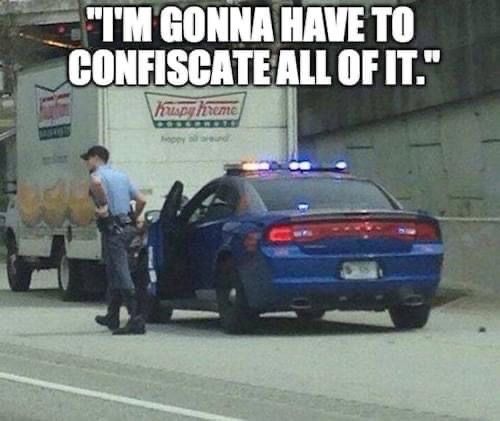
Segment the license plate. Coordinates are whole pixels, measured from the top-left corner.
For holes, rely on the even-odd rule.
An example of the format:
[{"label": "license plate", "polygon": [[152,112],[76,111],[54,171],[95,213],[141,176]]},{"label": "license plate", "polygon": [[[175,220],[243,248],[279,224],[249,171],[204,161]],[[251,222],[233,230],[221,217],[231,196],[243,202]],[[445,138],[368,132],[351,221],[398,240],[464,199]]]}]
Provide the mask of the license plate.
[{"label": "license plate", "polygon": [[341,272],[341,277],[346,280],[374,280],[379,279],[379,270],[377,262],[365,261],[359,262],[343,262]]}]

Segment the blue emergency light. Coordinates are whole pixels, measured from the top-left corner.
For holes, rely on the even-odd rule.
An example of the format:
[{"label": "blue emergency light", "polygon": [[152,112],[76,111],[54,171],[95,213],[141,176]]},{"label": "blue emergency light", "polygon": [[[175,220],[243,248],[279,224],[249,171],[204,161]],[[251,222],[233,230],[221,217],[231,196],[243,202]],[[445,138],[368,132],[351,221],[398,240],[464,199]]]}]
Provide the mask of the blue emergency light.
[{"label": "blue emergency light", "polygon": [[310,171],[312,168],[312,164],[308,161],[291,161],[288,165],[288,169],[291,171]]},{"label": "blue emergency light", "polygon": [[334,167],[334,171],[339,172],[348,172],[349,168],[347,162],[344,160],[339,160],[335,162]]}]

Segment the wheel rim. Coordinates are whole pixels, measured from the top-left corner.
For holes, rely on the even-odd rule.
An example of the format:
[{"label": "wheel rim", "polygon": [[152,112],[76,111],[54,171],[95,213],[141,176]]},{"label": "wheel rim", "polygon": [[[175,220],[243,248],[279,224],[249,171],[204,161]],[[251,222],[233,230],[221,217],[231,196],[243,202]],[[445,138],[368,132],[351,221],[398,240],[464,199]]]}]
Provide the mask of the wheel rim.
[{"label": "wheel rim", "polygon": [[11,243],[10,243],[8,248],[7,265],[7,270],[9,278],[9,279],[13,279],[16,277],[17,273],[16,263],[17,261],[17,251],[15,246]]},{"label": "wheel rim", "polygon": [[14,279],[17,274],[16,265],[17,259],[17,255],[15,254],[10,254],[9,252],[8,259],[7,269],[9,277],[9,278]]},{"label": "wheel rim", "polygon": [[69,264],[68,260],[66,256],[63,256],[61,259],[59,271],[60,271],[60,286],[63,291],[67,291],[69,283]]}]

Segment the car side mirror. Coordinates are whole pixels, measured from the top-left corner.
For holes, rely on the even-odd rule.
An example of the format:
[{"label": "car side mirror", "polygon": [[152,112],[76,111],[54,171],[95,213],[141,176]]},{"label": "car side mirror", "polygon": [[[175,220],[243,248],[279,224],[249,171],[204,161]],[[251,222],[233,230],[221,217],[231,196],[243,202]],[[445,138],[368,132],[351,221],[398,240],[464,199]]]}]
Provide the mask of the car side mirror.
[{"label": "car side mirror", "polygon": [[145,214],[145,219],[146,223],[150,225],[158,221],[160,217],[161,211],[157,210],[150,210],[152,211],[147,211]]}]

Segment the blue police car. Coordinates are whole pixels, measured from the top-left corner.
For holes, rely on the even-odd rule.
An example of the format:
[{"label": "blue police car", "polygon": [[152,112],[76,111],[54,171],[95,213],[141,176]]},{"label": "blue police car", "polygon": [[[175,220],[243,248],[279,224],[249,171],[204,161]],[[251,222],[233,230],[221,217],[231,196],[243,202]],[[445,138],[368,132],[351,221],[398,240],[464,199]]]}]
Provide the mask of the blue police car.
[{"label": "blue police car", "polygon": [[340,162],[331,170],[312,168],[310,162],[291,162],[285,166],[274,163],[256,162],[227,167],[226,175],[209,182],[185,205],[181,207],[183,185],[177,181],[169,194],[161,211],[147,213],[149,223],[147,249],[143,255],[141,273],[150,295],[148,312],[151,322],[160,317],[159,305],[162,301],[163,317],[170,318],[173,309],[205,310],[219,312],[222,328],[229,333],[247,332],[253,328],[260,314],[269,312],[294,311],[301,320],[320,319],[327,310],[345,310],[388,311],[396,328],[409,329],[422,328],[427,322],[431,309],[431,302],[440,281],[443,258],[443,245],[438,221],[426,214],[405,211],[391,195],[376,183],[346,174],[346,165]]}]

